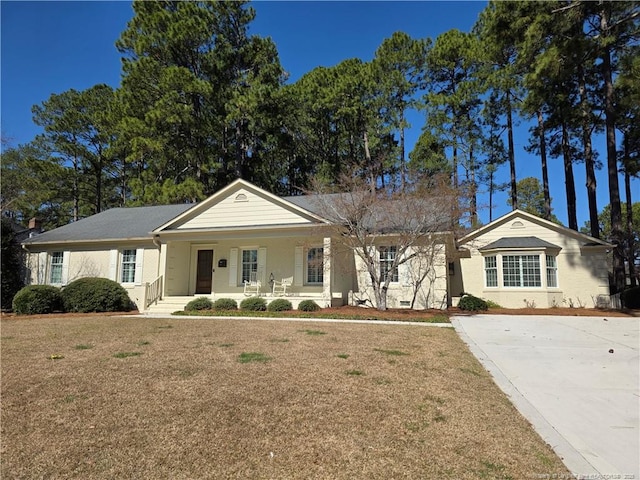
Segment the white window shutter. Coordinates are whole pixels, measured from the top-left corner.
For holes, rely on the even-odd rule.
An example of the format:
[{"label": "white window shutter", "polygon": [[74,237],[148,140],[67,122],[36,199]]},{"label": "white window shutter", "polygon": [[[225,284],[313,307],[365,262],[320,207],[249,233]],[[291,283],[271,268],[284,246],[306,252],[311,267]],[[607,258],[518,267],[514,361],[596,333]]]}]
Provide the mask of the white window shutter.
[{"label": "white window shutter", "polygon": [[294,281],[294,285],[299,286],[303,286],[304,268],[303,246],[295,246],[295,258]]},{"label": "white window shutter", "polygon": [[69,275],[69,271],[70,251],[64,251],[63,254],[62,278],[61,281],[62,285],[66,285],[68,283]]},{"label": "white window shutter", "polygon": [[231,248],[230,250],[228,266],[229,270],[229,286],[236,287],[237,285],[238,258],[238,248]]},{"label": "white window shutter", "polygon": [[47,252],[40,252],[38,254],[37,275],[36,280],[37,278],[37,284],[48,284],[47,277],[48,256]]},{"label": "white window shutter", "polygon": [[266,261],[267,249],[264,247],[260,247],[258,250],[258,256],[257,260],[258,262],[257,279],[261,281],[263,285],[266,283]]},{"label": "white window shutter", "polygon": [[118,281],[117,274],[118,251],[117,249],[111,249],[110,252],[109,275],[109,279],[116,281]]},{"label": "white window shutter", "polygon": [[136,285],[140,285],[142,282],[143,266],[144,248],[140,248],[136,250],[136,257],[135,272],[134,281]]}]

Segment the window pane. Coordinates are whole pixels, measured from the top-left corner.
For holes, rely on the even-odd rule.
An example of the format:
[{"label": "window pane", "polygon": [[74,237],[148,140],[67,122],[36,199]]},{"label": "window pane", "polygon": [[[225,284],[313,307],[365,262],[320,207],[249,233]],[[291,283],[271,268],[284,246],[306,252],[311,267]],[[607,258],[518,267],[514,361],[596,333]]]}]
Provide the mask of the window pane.
[{"label": "window pane", "polygon": [[547,279],[547,287],[557,287],[557,270],[556,257],[550,255],[546,255]]},{"label": "window pane", "polygon": [[517,287],[521,286],[520,271],[520,267],[519,256],[514,256],[506,255],[502,257],[503,275],[503,283],[505,287]]},{"label": "window pane", "polygon": [[135,249],[122,250],[121,281],[123,283],[133,283],[135,280],[136,252]]},{"label": "window pane", "polygon": [[522,262],[522,278],[523,286],[528,287],[541,287],[541,274],[539,262],[539,256],[534,255],[521,256]]},{"label": "window pane", "polygon": [[502,257],[503,269],[503,281],[505,287],[541,287],[541,274],[539,260],[539,256],[535,255],[526,255],[522,256],[516,255],[505,255]]},{"label": "window pane", "polygon": [[485,271],[486,287],[498,287],[497,266],[497,261],[495,256],[491,256],[489,257],[485,257]]},{"label": "window pane", "polygon": [[51,255],[50,281],[51,284],[61,284],[62,282],[63,256],[63,252],[53,252]]},{"label": "window pane", "polygon": [[397,246],[391,246],[387,247],[379,247],[379,261],[381,274],[381,278],[382,282],[386,281],[388,276],[391,276],[390,282],[398,282],[398,268],[391,268],[396,257],[397,251]]},{"label": "window pane", "polygon": [[[258,250],[242,250],[242,282],[247,281],[256,281],[257,263]],[[250,275],[253,273],[255,275]]]},{"label": "window pane", "polygon": [[323,248],[312,248],[308,250],[307,261],[307,283],[323,283]]}]

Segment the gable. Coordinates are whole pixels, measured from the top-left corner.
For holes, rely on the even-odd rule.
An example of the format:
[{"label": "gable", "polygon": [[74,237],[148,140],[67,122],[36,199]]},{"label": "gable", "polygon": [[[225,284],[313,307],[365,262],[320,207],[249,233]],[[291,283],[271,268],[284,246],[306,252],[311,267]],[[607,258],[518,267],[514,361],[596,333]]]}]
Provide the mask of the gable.
[{"label": "gable", "polygon": [[299,225],[317,223],[319,219],[310,212],[304,210],[297,206],[241,180],[238,180],[210,197],[179,217],[169,224],[160,227],[157,231],[178,230],[196,230],[226,228],[287,225]]},{"label": "gable", "polygon": [[522,243],[525,239],[533,237],[544,243],[549,243],[562,249],[577,250],[584,247],[601,248],[611,248],[610,244],[540,218],[526,212],[515,210],[465,236],[459,241],[459,245],[473,247],[481,249],[494,242],[507,241],[504,239],[511,239],[514,244]]}]

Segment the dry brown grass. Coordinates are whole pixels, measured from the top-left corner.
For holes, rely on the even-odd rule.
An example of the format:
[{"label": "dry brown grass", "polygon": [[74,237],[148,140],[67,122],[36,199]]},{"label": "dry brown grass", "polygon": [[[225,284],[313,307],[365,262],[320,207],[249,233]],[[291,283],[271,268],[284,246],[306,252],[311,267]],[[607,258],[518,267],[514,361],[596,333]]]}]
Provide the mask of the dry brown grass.
[{"label": "dry brown grass", "polygon": [[[2,320],[2,478],[174,478],[366,479],[417,478],[423,479],[530,478],[539,474],[569,474],[559,459],[510,403],[452,329],[425,326],[341,324],[277,321],[118,318],[97,316]],[[272,359],[266,362],[239,363],[241,353],[258,352]],[[115,358],[113,354],[141,352],[139,356]],[[65,357],[53,360],[51,354]]]}]

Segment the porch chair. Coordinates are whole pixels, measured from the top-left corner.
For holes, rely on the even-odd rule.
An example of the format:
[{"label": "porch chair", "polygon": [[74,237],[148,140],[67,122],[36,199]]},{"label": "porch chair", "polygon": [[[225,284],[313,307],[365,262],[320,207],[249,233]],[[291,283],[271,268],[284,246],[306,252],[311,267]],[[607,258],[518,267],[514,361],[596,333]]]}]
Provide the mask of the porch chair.
[{"label": "porch chair", "polygon": [[261,282],[257,278],[257,272],[253,271],[250,274],[250,281],[244,280],[244,296],[259,296],[260,292]]},{"label": "porch chair", "polygon": [[273,280],[272,296],[287,296],[287,288],[292,286],[293,280],[293,276],[285,278],[283,277],[281,281]]}]

